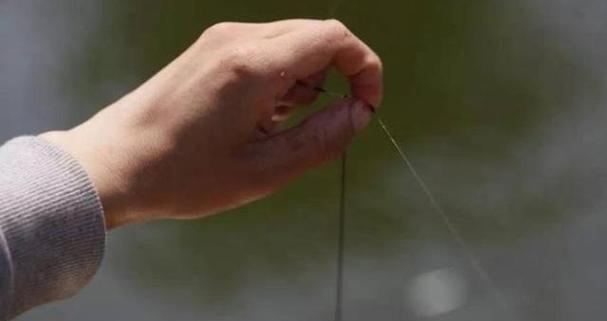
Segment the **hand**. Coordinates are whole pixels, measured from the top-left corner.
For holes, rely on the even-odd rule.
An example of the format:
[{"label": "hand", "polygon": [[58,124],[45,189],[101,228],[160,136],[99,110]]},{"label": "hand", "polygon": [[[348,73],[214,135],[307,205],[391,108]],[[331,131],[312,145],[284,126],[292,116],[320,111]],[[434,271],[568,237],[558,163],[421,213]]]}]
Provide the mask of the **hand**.
[{"label": "hand", "polygon": [[[270,194],[297,176],[341,155],[355,134],[367,125],[371,117],[370,105],[379,106],[382,96],[382,65],[378,56],[338,21],[288,20],[264,24],[220,23],[206,30],[196,42],[180,56],[139,88],[103,110],[85,123],[69,131],[45,133],[41,136],[66,150],[81,162],[97,189],[106,213],[106,221],[109,229],[123,224],[163,218],[195,218],[238,206]],[[317,93],[297,83],[307,83],[311,86],[322,86],[326,71],[333,66],[350,80],[352,97],[328,106],[296,127],[282,131],[277,126],[299,106],[314,102]]]}]

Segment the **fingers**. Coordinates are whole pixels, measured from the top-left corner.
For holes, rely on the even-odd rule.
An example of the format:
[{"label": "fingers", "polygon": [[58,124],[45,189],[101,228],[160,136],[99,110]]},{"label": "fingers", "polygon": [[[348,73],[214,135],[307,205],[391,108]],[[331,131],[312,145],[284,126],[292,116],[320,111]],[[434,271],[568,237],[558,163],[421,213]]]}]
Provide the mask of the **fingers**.
[{"label": "fingers", "polygon": [[293,178],[332,159],[338,158],[347,147],[356,134],[366,127],[372,116],[372,111],[366,103],[356,99],[347,99],[336,103],[320,111],[296,127],[271,137],[255,146],[255,153],[259,156],[258,167],[258,176],[269,184],[271,189],[279,188]]},{"label": "fingers", "polygon": [[322,87],[327,75],[327,71],[324,70],[297,82],[287,93],[283,98],[279,100],[274,108],[273,114],[260,122],[260,127],[265,135],[270,135],[274,133],[279,124],[289,119],[296,111],[298,107],[308,105],[312,103],[318,98],[319,92],[312,89],[316,87],[318,88]]},{"label": "fingers", "polygon": [[319,92],[312,88],[322,88],[327,76],[327,69],[316,73],[303,79],[298,79],[281,100],[281,104],[288,105],[298,105],[298,106],[311,104],[318,98]]},{"label": "fingers", "polygon": [[329,20],[321,23],[310,23],[308,27],[283,34],[283,35],[272,40],[271,46],[277,60],[276,67],[289,73],[292,79],[300,79],[332,66],[349,79],[353,96],[376,106],[381,103],[383,92],[383,70],[380,58],[364,43],[354,35],[341,23],[335,20]]},{"label": "fingers", "polygon": [[[278,88],[279,97],[289,90],[296,80],[306,78],[330,67],[334,67],[348,78],[353,96],[378,107],[381,102],[383,93],[383,72],[381,60],[367,45],[358,38],[340,22],[336,20],[323,21],[319,20],[294,19],[261,24],[237,23],[229,22],[216,24],[204,32],[209,39],[214,39],[216,45],[228,42],[234,42],[240,45],[255,36],[265,38],[255,42],[256,56],[251,63],[255,61],[259,62],[260,66],[251,66],[247,67],[263,73],[279,75],[285,88]],[[243,59],[251,59],[251,53],[249,49]],[[272,60],[271,69],[265,62]],[[303,89],[298,95],[306,95]]]}]

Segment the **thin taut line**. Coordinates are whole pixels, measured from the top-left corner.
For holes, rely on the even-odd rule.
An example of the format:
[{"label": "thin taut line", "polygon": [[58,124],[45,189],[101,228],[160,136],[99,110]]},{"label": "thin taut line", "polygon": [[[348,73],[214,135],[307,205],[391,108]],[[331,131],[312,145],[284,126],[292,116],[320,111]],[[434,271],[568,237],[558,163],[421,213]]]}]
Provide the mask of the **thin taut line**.
[{"label": "thin taut line", "polygon": [[406,167],[411,173],[416,181],[427,197],[434,209],[440,216],[452,237],[466,256],[472,267],[479,275],[493,294],[498,304],[507,311],[509,311],[509,307],[505,299],[499,290],[495,283],[486,270],[480,263],[477,258],[469,247],[459,231],[453,223],[425,182],[414,167],[394,137],[390,132],[381,117],[376,114],[376,119],[383,131],[385,133],[400,156]]}]

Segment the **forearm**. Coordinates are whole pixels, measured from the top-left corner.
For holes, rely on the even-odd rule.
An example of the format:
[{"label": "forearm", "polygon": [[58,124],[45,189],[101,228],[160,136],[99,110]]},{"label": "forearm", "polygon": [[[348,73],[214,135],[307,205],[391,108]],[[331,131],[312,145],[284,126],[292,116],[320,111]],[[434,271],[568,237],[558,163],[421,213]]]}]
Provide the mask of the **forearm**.
[{"label": "forearm", "polygon": [[105,239],[105,234],[102,208],[94,189],[85,172],[71,156],[40,138],[25,137],[12,140],[0,148],[0,320],[7,320],[37,305],[71,296],[92,278],[102,258]]}]

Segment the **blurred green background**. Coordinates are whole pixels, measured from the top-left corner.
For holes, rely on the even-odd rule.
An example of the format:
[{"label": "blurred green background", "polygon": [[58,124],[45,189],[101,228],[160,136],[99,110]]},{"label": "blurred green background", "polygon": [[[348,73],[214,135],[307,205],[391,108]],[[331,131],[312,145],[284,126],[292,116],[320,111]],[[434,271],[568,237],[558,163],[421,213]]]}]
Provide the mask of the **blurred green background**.
[{"label": "blurred green background", "polygon": [[[75,125],[140,84],[184,50],[207,27],[219,21],[259,22],[296,17],[340,19],[382,56],[386,71],[386,96],[380,114],[404,148],[495,285],[493,289],[473,267],[394,150],[375,122],[354,144],[349,152],[346,243],[344,320],[597,320],[604,316],[607,291],[607,256],[602,247],[607,240],[606,195],[607,182],[605,113],[605,59],[607,55],[607,5],[598,0],[373,1],[361,0],[297,1],[87,0],[87,1],[0,0],[0,139]],[[163,222],[129,227],[109,233],[106,258],[97,278],[74,299],[42,307],[23,316],[19,320],[282,320],[332,320],[334,306],[337,223],[340,169],[336,163],[307,174],[276,195],[224,215],[193,222]],[[343,92],[342,82],[334,78],[326,87]],[[496,292],[506,304],[496,301]]]}]

